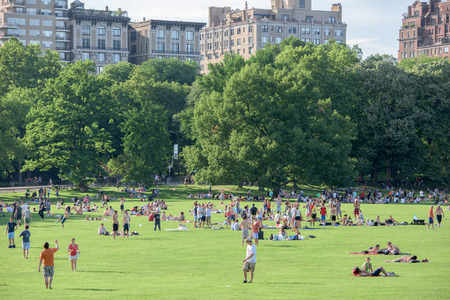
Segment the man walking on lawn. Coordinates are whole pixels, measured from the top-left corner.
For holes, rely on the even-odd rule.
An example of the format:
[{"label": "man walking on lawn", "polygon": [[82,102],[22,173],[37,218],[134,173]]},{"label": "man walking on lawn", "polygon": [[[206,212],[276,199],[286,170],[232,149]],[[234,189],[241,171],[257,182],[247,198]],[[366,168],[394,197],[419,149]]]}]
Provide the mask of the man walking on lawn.
[{"label": "man walking on lawn", "polygon": [[247,283],[247,277],[247,273],[250,272],[250,279],[248,283],[252,283],[254,275],[255,268],[256,262],[256,246],[252,243],[252,239],[250,238],[246,238],[247,248],[246,257],[243,261],[244,265],[243,264],[243,269],[244,279],[243,283]]},{"label": "man walking on lawn", "polygon": [[42,262],[44,266],[43,269],[43,274],[45,281],[45,285],[48,290],[48,288],[52,289],[52,284],[54,272],[54,253],[58,251],[59,250],[58,241],[59,240],[55,240],[55,242],[56,248],[49,248],[49,243],[45,242],[43,246],[46,249],[41,252],[39,265],[38,270],[40,273]]}]

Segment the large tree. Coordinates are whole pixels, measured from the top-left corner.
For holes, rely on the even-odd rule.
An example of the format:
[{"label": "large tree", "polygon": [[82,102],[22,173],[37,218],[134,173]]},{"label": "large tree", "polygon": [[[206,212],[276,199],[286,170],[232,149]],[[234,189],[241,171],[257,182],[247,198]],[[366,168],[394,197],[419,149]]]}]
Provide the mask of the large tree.
[{"label": "large tree", "polygon": [[79,61],[65,68],[57,79],[49,80],[40,94],[38,104],[31,109],[29,116],[29,121],[25,138],[33,155],[25,164],[24,170],[59,168],[60,172],[59,176],[63,179],[72,181],[76,184],[80,184],[86,176],[91,176],[101,171],[101,163],[107,161],[107,155],[114,150],[111,147],[111,135],[101,126],[108,120],[112,109],[108,94],[109,81],[91,74],[94,64],[89,61]]}]

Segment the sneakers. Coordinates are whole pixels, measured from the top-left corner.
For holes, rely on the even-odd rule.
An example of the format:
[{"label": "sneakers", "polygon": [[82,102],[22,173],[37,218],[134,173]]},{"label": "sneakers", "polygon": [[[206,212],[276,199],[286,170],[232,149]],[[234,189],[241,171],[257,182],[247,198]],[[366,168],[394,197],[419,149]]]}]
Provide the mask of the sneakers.
[{"label": "sneakers", "polygon": [[246,279],[245,281],[244,279],[243,283],[247,283]]},{"label": "sneakers", "polygon": [[12,244],[12,248],[16,248],[16,247],[15,243],[13,246]]},{"label": "sneakers", "polygon": [[12,245],[9,245],[8,248],[12,248]]}]

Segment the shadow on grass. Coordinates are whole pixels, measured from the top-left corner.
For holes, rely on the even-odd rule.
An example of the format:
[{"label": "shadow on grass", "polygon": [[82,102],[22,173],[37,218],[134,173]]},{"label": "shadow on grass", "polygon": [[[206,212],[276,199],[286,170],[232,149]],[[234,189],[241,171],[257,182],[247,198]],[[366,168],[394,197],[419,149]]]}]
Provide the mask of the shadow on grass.
[{"label": "shadow on grass", "polygon": [[87,288],[69,288],[65,290],[72,290],[77,291],[81,290],[86,291],[97,291],[101,292],[108,291],[114,292],[112,291],[117,291],[117,289],[103,289]]},{"label": "shadow on grass", "polygon": [[318,285],[316,286],[322,285],[317,283],[312,283],[308,282],[310,283],[293,282],[266,282],[265,284],[283,285],[309,285],[307,286],[312,285]]},{"label": "shadow on grass", "polygon": [[126,273],[122,271],[117,271],[105,270],[97,271],[93,270],[89,270],[87,271],[78,271],[78,272],[97,273]]}]

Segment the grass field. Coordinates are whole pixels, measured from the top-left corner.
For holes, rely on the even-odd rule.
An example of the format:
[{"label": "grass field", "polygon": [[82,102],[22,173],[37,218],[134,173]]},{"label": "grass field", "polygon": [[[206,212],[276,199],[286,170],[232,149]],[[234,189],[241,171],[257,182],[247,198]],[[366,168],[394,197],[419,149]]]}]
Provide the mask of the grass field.
[{"label": "grass field", "polygon": [[[443,226],[433,231],[427,231],[425,226],[337,227],[328,226],[323,229],[301,231],[302,235],[314,235],[318,238],[301,241],[261,241],[257,249],[257,260],[254,283],[244,285],[241,269],[246,249],[241,244],[240,232],[226,230],[194,229],[192,224],[185,224],[190,230],[181,232],[164,230],[178,227],[178,222],[161,222],[162,231],[153,232],[153,224],[145,217],[131,216],[131,231],[137,231],[141,234],[128,239],[97,236],[97,230],[101,221],[84,221],[85,216],[71,216],[63,230],[54,217],[42,220],[33,212],[30,257],[27,261],[22,255],[21,240],[17,238],[23,227],[16,232],[16,249],[9,249],[6,234],[0,240],[0,299],[87,298],[110,299],[116,298],[203,299],[320,299],[328,298],[347,299],[389,298],[394,299],[449,299],[450,288],[446,280],[450,274],[450,261],[448,257],[450,246],[450,223],[444,217]],[[350,255],[346,252],[361,251],[378,243],[383,247],[391,240],[401,251],[417,255],[421,259],[427,258],[431,262],[418,264],[382,263],[386,256],[372,256],[373,267],[383,265],[387,271],[392,271],[400,276],[389,278],[363,278],[350,276],[353,266],[361,266],[366,256]],[[427,215],[429,204],[393,204],[383,205],[361,204],[364,217],[374,219],[378,215],[385,220],[391,213],[397,220],[410,222],[415,214],[423,220]],[[191,186],[161,187],[161,198],[169,202],[168,212],[177,215],[184,210],[188,220],[194,220],[188,213],[194,200],[186,198],[189,192],[206,191],[207,187]],[[38,273],[39,256],[44,241],[49,241],[52,247],[55,239],[59,240],[61,250],[55,254],[55,276],[52,290],[45,289],[42,273]],[[74,236],[81,251],[76,274],[71,271],[67,247]],[[0,194],[0,199],[9,203],[23,194]],[[66,201],[75,195],[81,196],[85,193],[64,190],[61,194]],[[126,208],[144,204],[136,199],[127,199]],[[5,217],[0,217],[0,224],[4,231],[10,215],[5,213]],[[223,221],[223,214],[213,214],[213,222]],[[352,209],[350,204],[343,204],[343,211],[350,213]],[[112,221],[103,221],[109,232],[112,228]],[[265,238],[278,230],[265,230]],[[119,209],[119,201],[111,202],[114,209]],[[110,188],[107,193],[123,196]],[[91,216],[97,216],[103,213],[87,213]],[[206,203],[211,199],[200,199]],[[219,201],[214,201],[219,208]]]}]

